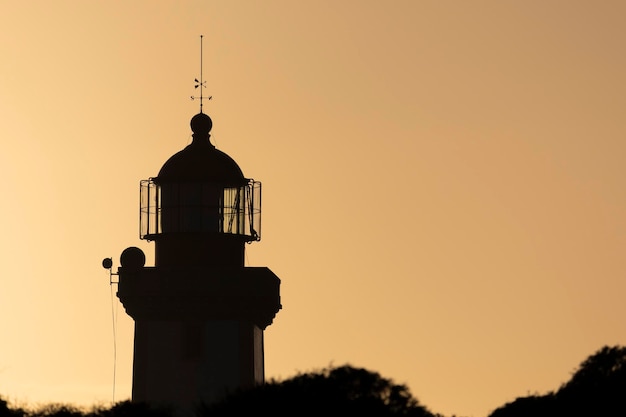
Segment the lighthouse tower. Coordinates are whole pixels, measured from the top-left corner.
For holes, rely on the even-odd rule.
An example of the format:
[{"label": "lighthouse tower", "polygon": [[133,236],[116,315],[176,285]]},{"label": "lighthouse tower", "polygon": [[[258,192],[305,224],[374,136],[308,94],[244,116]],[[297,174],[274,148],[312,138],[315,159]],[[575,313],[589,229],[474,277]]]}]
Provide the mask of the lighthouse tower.
[{"label": "lighthouse tower", "polygon": [[245,244],[260,240],[261,184],[246,177],[233,159],[210,142],[212,119],[201,111],[191,118],[192,143],[168,159],[155,177],[140,182],[140,238],[155,242],[154,266],[145,266],[145,255],[138,247],[129,247],[122,252],[118,272],[118,296],[126,311],[135,321],[132,401],[190,409],[201,402],[208,403],[218,400],[229,392],[264,383],[264,331],[280,309],[279,279],[268,267],[250,267],[244,265]]}]

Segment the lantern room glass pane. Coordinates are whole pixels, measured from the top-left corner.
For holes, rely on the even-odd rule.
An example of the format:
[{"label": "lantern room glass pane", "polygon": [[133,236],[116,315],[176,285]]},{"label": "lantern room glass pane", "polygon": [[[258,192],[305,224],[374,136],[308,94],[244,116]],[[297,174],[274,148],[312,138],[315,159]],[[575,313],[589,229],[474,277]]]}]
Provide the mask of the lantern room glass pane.
[{"label": "lantern room glass pane", "polygon": [[174,182],[158,184],[151,179],[141,181],[140,210],[140,238],[150,240],[161,234],[170,233],[222,233],[246,236],[249,241],[260,240],[260,183],[250,179],[245,185],[238,187],[228,187],[215,183],[189,182]]}]

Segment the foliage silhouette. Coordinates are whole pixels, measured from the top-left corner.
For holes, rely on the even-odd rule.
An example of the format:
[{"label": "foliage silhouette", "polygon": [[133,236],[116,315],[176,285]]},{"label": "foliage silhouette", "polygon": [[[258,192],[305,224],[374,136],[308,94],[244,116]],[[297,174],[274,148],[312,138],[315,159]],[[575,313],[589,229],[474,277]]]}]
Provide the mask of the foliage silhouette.
[{"label": "foliage silhouette", "polygon": [[562,415],[566,415],[570,417],[585,416],[626,416],[626,347],[615,346],[611,347],[605,346],[582,362],[569,381],[564,384],[555,392],[549,392],[542,396],[522,397],[495,410],[489,417],[514,417],[531,415],[536,417]]},{"label": "foliage silhouette", "polygon": [[4,400],[4,399],[0,397],[0,417],[21,417],[25,415],[25,411],[20,408],[10,408],[8,402]]},{"label": "foliage silhouette", "polygon": [[[270,381],[263,385],[233,393],[219,403],[202,405],[196,410],[196,417],[215,417],[260,414],[268,413],[276,417],[297,415],[303,417],[311,416],[366,415],[386,417],[443,417],[439,414],[434,414],[414,398],[405,385],[398,385],[374,372],[345,365],[309,373],[303,373],[283,381]],[[521,397],[494,410],[488,417],[606,416],[626,416],[626,347],[614,346],[605,346],[584,360],[566,383],[562,384],[558,390],[539,395]],[[175,417],[174,413],[164,408],[156,408],[145,403],[119,402],[110,407],[95,407],[89,410],[62,404],[50,404],[34,409],[12,407],[0,396],[0,417]]]},{"label": "foliage silhouette", "polygon": [[28,413],[28,417],[83,417],[85,414],[85,412],[79,408],[71,405],[63,404],[51,403],[53,404],[48,404],[41,407]]},{"label": "foliage silhouette", "polygon": [[271,381],[261,386],[236,392],[229,396],[219,403],[201,406],[197,413],[199,417],[215,417],[252,414],[269,414],[275,417],[287,416],[352,415],[434,417],[436,416],[419,403],[411,394],[406,386],[394,384],[391,380],[383,378],[377,373],[349,366],[327,368],[317,372],[302,374],[281,382]]},{"label": "foliage silhouette", "polygon": [[[405,385],[398,385],[374,372],[349,366],[327,368],[317,372],[301,374],[281,382],[271,381],[251,389],[236,391],[219,403],[200,406],[196,413],[197,417],[235,416],[248,414],[269,413],[276,417],[286,416],[341,415],[368,415],[384,417],[406,416],[411,417],[437,417],[418,402],[411,394]],[[120,402],[109,408],[95,408],[86,411],[69,405],[59,404],[49,404],[34,410],[10,409],[6,402],[0,399],[0,417],[171,417],[176,415],[165,408],[156,408],[144,403]]]},{"label": "foliage silhouette", "polygon": [[129,401],[119,402],[110,407],[94,407],[90,409],[84,409],[72,405],[52,403],[28,410],[21,408],[10,408],[5,400],[0,397],[0,417],[172,417],[173,414],[166,409],[154,407],[144,403],[133,403]]},{"label": "foliage silhouette", "polygon": [[125,401],[123,402],[119,402],[115,404],[109,409],[103,410],[96,415],[86,416],[84,417],[170,417],[174,414],[169,409],[162,407],[157,407],[149,405],[145,403],[134,403],[130,401]]}]

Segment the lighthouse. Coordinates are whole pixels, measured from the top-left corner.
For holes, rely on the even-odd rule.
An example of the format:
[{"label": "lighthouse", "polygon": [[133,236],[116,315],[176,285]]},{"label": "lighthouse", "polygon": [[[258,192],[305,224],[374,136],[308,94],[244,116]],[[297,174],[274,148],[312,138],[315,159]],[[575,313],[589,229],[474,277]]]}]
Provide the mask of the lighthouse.
[{"label": "lighthouse", "polygon": [[212,119],[203,112],[201,103],[199,113],[191,117],[192,142],[167,160],[156,176],[140,182],[140,238],[154,243],[154,266],[147,266],[144,252],[136,247],[127,247],[120,255],[117,296],[134,322],[132,401],[190,410],[198,404],[218,401],[230,392],[264,383],[264,331],[281,308],[280,295],[280,280],[269,268],[245,266],[244,262],[246,245],[261,240],[261,183],[245,176],[235,160],[211,143]]}]

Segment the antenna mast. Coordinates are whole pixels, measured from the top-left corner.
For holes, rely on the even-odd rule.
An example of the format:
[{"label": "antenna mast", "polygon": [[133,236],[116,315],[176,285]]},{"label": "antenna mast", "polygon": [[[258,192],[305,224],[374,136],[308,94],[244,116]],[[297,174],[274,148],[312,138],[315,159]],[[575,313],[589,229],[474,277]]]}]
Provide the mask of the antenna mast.
[{"label": "antenna mast", "polygon": [[202,88],[206,88],[206,81],[203,80],[203,71],[202,73],[203,67],[203,35],[200,35],[200,78],[198,81],[197,77],[194,81],[196,83],[194,87],[196,89],[201,87],[200,94],[199,96],[191,96],[192,100],[196,99],[200,99],[200,113],[203,113],[203,98],[207,98],[208,100],[212,100],[212,96],[204,97],[202,93]]}]

